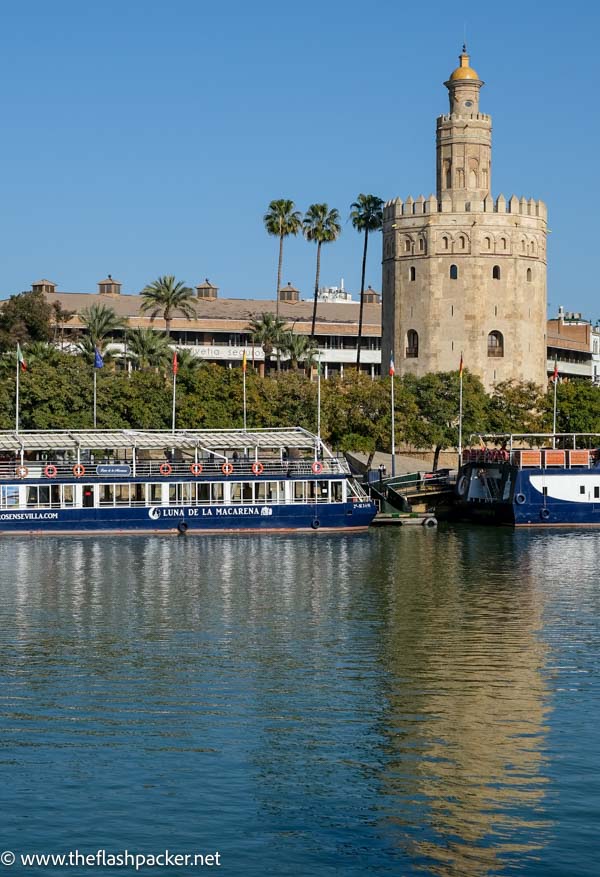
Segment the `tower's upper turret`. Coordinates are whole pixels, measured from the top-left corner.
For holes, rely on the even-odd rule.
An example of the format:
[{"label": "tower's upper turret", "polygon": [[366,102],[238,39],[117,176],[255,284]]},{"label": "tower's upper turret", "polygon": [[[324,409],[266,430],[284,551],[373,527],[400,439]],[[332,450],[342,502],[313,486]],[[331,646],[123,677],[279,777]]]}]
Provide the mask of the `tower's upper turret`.
[{"label": "tower's upper turret", "polygon": [[470,58],[464,45],[459,57],[460,65],[453,71],[445,85],[449,91],[450,113],[438,118],[437,127],[437,192],[439,200],[446,193],[459,196],[467,203],[475,199],[483,199],[490,193],[491,175],[491,117],[479,113],[479,95],[483,82],[470,64]]}]

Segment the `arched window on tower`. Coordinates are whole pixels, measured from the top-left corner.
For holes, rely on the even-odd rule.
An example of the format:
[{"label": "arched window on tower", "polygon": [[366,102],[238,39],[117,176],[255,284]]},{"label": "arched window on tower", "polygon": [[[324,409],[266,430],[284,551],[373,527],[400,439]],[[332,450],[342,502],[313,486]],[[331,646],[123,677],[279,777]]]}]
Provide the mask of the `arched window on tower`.
[{"label": "arched window on tower", "polygon": [[419,252],[424,254],[425,250],[425,242],[424,238],[419,238]]},{"label": "arched window on tower", "polygon": [[494,330],[488,334],[487,349],[487,353],[488,357],[504,357],[504,345],[503,336],[501,332]]},{"label": "arched window on tower", "polygon": [[535,255],[536,253],[536,246],[535,241],[531,241],[530,246],[530,253],[531,255]]},{"label": "arched window on tower", "polygon": [[450,265],[449,275],[451,280],[457,280],[458,278],[458,266],[455,264],[451,264],[453,265]]},{"label": "arched window on tower", "polygon": [[449,249],[449,239],[445,234],[442,238],[442,247],[445,251]]},{"label": "arched window on tower", "polygon": [[528,282],[531,282],[532,280],[532,269],[530,268],[527,269],[526,278]]},{"label": "arched window on tower", "polygon": [[409,237],[405,238],[405,244],[404,249],[405,247],[405,252],[410,253],[411,251],[411,241]]},{"label": "arched window on tower", "polygon": [[464,250],[466,247],[466,239],[464,235],[460,235],[458,240],[459,246],[460,249]]},{"label": "arched window on tower", "polygon": [[508,244],[507,239],[503,237],[501,240],[502,249],[505,251],[508,249]]},{"label": "arched window on tower", "polygon": [[408,330],[406,338],[406,358],[418,358],[419,340],[418,333],[414,330],[410,329],[412,330]]},{"label": "arched window on tower", "polygon": [[494,266],[493,267],[492,276],[494,280],[500,280],[501,278],[501,271],[500,266],[496,265]]},{"label": "arched window on tower", "polygon": [[484,239],[484,249],[490,251],[492,246],[491,242],[491,238],[486,236]]},{"label": "arched window on tower", "polygon": [[415,281],[416,279],[416,268],[412,265],[409,270],[409,275],[410,281]]}]

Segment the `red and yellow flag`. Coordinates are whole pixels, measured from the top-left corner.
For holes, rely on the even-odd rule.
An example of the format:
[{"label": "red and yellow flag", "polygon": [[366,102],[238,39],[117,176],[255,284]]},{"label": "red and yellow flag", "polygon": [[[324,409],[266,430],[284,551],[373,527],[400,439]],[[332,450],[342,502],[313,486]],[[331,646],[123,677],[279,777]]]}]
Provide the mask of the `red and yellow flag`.
[{"label": "red and yellow flag", "polygon": [[178,362],[178,358],[177,351],[175,350],[173,355],[173,359],[172,366],[173,375],[177,375],[179,366]]},{"label": "red and yellow flag", "polygon": [[247,367],[247,358],[245,349],[243,353],[242,364],[242,370],[245,374]]},{"label": "red and yellow flag", "polygon": [[463,372],[463,355],[461,351],[461,354],[459,368],[459,376],[462,376]]}]

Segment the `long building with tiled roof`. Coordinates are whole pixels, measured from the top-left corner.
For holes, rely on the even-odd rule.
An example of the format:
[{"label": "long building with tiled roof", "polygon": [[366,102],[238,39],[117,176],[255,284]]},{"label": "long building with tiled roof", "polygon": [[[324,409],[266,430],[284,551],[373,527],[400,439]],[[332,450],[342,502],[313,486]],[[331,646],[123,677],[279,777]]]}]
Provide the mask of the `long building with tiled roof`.
[{"label": "long building with tiled roof", "polygon": [[[248,360],[261,361],[264,357],[261,347],[253,345],[248,325],[250,320],[275,310],[275,303],[269,299],[220,298],[216,287],[207,280],[196,287],[197,305],[197,319],[189,319],[176,311],[171,323],[171,340],[179,347],[186,348],[203,360],[220,362],[225,365],[239,365],[245,350]],[[80,314],[95,304],[107,304],[132,328],[152,327],[158,330],[166,328],[160,316],[154,320],[139,311],[144,300],[141,295],[121,294],[122,283],[109,276],[99,282],[97,293],[76,293],[59,291],[55,283],[45,279],[32,284],[32,289],[42,292],[50,304],[59,300],[62,308],[75,313],[66,326],[69,331],[84,333],[85,327]],[[344,367],[355,364],[359,310],[358,301],[319,301],[315,334],[325,375],[343,373]],[[374,376],[379,375],[381,368],[381,307],[379,294],[370,288],[365,293],[361,355],[362,370]],[[310,335],[313,300],[301,300],[299,291],[289,283],[280,290],[279,315],[298,335]]]}]

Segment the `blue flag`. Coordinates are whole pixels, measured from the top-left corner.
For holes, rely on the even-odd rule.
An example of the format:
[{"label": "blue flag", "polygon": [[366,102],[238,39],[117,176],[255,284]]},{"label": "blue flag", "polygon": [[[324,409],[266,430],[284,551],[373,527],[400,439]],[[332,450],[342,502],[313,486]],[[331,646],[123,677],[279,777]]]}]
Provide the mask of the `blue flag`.
[{"label": "blue flag", "polygon": [[98,369],[103,367],[104,363],[103,358],[97,346],[94,353],[94,368]]}]

